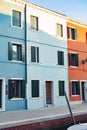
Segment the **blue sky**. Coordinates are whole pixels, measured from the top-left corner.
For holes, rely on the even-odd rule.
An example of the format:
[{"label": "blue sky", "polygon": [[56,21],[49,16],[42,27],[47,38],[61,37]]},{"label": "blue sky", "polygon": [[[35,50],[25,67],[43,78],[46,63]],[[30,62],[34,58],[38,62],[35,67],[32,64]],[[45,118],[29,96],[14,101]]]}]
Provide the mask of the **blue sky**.
[{"label": "blue sky", "polygon": [[87,24],[87,0],[25,0],[30,2],[36,4],[49,9],[53,10],[68,16],[68,17],[72,18],[76,20],[78,20]]}]

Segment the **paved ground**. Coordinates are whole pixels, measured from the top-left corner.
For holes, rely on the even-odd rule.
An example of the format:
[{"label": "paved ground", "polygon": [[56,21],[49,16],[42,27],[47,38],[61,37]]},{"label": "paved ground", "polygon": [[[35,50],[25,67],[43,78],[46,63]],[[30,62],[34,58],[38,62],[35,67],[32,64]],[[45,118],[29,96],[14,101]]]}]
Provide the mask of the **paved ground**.
[{"label": "paved ground", "polygon": [[[71,116],[70,115],[70,114],[69,110],[67,106],[62,107],[64,106],[60,107],[48,107],[40,109],[34,110],[26,110],[16,111],[4,112],[0,112],[0,128],[5,128],[9,126],[15,126],[23,124],[28,124],[36,122],[49,120],[56,119],[63,117]],[[87,115],[87,103],[83,103],[83,104],[76,105],[72,105],[71,108],[74,115],[84,114],[85,112]]]}]

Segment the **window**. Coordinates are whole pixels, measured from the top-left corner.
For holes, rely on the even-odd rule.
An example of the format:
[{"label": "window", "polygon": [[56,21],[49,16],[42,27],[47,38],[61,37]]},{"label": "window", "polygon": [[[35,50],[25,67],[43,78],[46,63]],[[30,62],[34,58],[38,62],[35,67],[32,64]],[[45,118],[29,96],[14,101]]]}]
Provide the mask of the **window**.
[{"label": "window", "polygon": [[80,83],[77,81],[73,81],[71,82],[72,88],[72,95],[79,95],[80,93]]},{"label": "window", "polygon": [[38,30],[38,17],[34,16],[31,16],[31,29],[36,30]]},{"label": "window", "polygon": [[67,34],[69,39],[76,40],[77,34],[77,29],[69,27],[67,29]]},{"label": "window", "polygon": [[39,80],[31,80],[31,94],[32,98],[35,98],[39,97]]},{"label": "window", "polygon": [[9,80],[9,99],[14,98],[25,98],[25,81],[23,80]]},{"label": "window", "polygon": [[37,47],[31,46],[31,62],[37,62],[38,64],[39,60],[39,47]]},{"label": "window", "polygon": [[21,27],[21,12],[14,10],[12,10],[12,25],[17,27]]},{"label": "window", "polygon": [[64,52],[62,51],[58,51],[58,65],[64,65]]},{"label": "window", "polygon": [[78,66],[79,65],[78,58],[78,54],[72,53],[70,53],[70,65],[73,66]]},{"label": "window", "polygon": [[65,91],[64,87],[65,85],[64,81],[59,81],[59,96],[64,96],[64,89]]},{"label": "window", "polygon": [[8,48],[9,54],[8,56],[9,60],[23,61],[24,61],[25,51],[25,49],[23,45],[21,44],[11,43],[10,42],[8,47],[10,48]]},{"label": "window", "polygon": [[56,26],[56,35],[59,37],[63,37],[63,25],[57,23]]}]

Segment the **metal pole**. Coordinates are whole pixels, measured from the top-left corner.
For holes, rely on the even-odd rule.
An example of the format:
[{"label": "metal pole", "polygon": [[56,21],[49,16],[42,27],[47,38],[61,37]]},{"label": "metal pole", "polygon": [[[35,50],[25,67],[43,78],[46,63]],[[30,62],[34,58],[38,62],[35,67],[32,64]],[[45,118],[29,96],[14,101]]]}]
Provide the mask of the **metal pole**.
[{"label": "metal pole", "polygon": [[74,124],[75,126],[76,122],[71,109],[68,98],[67,97],[66,92],[64,92],[67,103],[70,113],[71,116]]}]

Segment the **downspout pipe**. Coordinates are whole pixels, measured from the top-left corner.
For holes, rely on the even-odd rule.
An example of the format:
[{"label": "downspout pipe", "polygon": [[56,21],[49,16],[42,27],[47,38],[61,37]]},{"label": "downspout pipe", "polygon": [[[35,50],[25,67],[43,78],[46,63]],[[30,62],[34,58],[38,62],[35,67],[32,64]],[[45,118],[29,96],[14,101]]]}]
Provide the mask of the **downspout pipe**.
[{"label": "downspout pipe", "polygon": [[25,80],[26,92],[26,108],[27,110],[27,105],[28,107],[27,102],[27,5],[25,4],[24,12],[25,22]]}]

